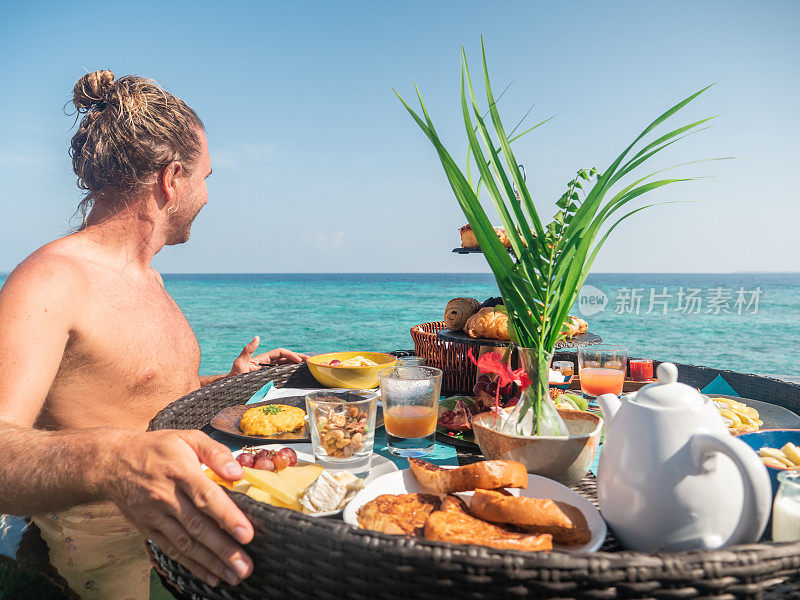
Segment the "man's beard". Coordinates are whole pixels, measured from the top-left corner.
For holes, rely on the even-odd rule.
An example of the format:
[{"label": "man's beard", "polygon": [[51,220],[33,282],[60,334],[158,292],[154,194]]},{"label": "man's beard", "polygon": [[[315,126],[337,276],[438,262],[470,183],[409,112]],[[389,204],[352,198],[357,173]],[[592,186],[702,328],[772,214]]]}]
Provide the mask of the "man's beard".
[{"label": "man's beard", "polygon": [[191,232],[191,226],[202,208],[202,205],[189,217],[179,209],[171,216],[170,225],[170,232],[165,245],[176,245],[184,243],[189,240]]}]

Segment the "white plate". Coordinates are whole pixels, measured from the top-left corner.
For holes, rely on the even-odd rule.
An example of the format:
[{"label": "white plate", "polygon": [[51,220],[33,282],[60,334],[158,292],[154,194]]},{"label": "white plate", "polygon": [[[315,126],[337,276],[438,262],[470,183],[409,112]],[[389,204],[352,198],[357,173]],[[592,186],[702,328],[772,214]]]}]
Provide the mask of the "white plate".
[{"label": "white plate", "polygon": [[[599,512],[590,501],[565,486],[545,477],[528,474],[528,489],[508,489],[515,496],[539,498],[548,498],[569,504],[577,508],[583,513],[591,532],[591,538],[588,544],[578,546],[566,546],[554,544],[554,549],[575,553],[597,551],[602,545],[607,533],[607,527]],[[432,493],[420,484],[409,468],[384,475],[367,484],[348,504],[343,510],[343,521],[354,527],[358,528],[357,511],[361,506],[383,494]],[[465,492],[456,494],[468,502],[474,492]]]},{"label": "white plate", "polygon": [[[367,485],[384,475],[399,471],[398,467],[389,459],[377,454],[373,453],[370,462],[369,474],[363,479]],[[309,443],[293,443],[289,445],[271,444],[249,447],[255,449],[279,450],[285,447],[289,447],[296,451],[299,465],[306,463],[314,463],[315,459],[313,455],[312,445]],[[337,510],[310,514],[307,516],[320,517],[326,517],[336,515],[342,512],[343,508]],[[241,449],[237,451],[232,451],[233,456],[235,457],[242,453]],[[328,469],[335,473],[339,469]]]}]

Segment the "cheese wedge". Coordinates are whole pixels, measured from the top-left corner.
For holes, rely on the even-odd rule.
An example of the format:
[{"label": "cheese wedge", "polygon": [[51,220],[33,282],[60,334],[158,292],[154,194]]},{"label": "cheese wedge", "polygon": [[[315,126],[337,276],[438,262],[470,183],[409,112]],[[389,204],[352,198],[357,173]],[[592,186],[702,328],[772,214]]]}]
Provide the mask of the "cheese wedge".
[{"label": "cheese wedge", "polygon": [[216,483],[223,486],[230,490],[233,490],[235,486],[244,480],[239,480],[235,482],[230,481],[222,478],[216,474],[213,470],[209,469],[205,469],[204,474],[210,479]]},{"label": "cheese wedge", "polygon": [[279,501],[290,506],[297,504],[304,490],[299,490],[280,477],[274,472],[243,467],[245,479],[255,486],[272,495]]},{"label": "cheese wedge", "polygon": [[317,464],[308,464],[301,466],[288,467],[275,473],[278,477],[294,488],[298,490],[302,493],[318,478],[323,470],[323,467]]},{"label": "cheese wedge", "polygon": [[258,501],[263,502],[278,507],[287,508],[299,511],[302,509],[298,502],[291,504],[287,504],[280,501],[273,495],[253,485],[252,485],[246,493],[250,497]]}]

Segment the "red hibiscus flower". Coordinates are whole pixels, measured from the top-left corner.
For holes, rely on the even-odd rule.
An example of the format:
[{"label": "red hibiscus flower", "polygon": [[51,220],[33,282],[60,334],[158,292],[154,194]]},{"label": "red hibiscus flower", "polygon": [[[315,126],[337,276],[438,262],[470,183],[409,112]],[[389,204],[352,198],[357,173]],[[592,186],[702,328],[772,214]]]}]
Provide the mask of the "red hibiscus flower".
[{"label": "red hibiscus flower", "polygon": [[493,374],[498,376],[500,385],[497,386],[495,401],[495,407],[499,409],[499,400],[500,388],[515,383],[520,387],[521,392],[531,384],[531,379],[523,368],[513,370],[504,362],[502,353],[498,352],[493,352],[484,354],[476,361],[472,353],[472,349],[468,349],[468,357],[476,366],[480,372]]}]

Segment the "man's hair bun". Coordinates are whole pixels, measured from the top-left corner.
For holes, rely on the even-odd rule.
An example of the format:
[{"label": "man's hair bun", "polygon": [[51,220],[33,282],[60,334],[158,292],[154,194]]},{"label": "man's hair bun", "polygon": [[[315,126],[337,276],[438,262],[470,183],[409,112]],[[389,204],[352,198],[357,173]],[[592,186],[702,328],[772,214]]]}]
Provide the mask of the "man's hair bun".
[{"label": "man's hair bun", "polygon": [[73,91],[73,103],[79,112],[85,112],[102,103],[107,93],[110,89],[114,81],[114,73],[110,70],[106,69],[86,74],[79,79],[75,85]]}]

